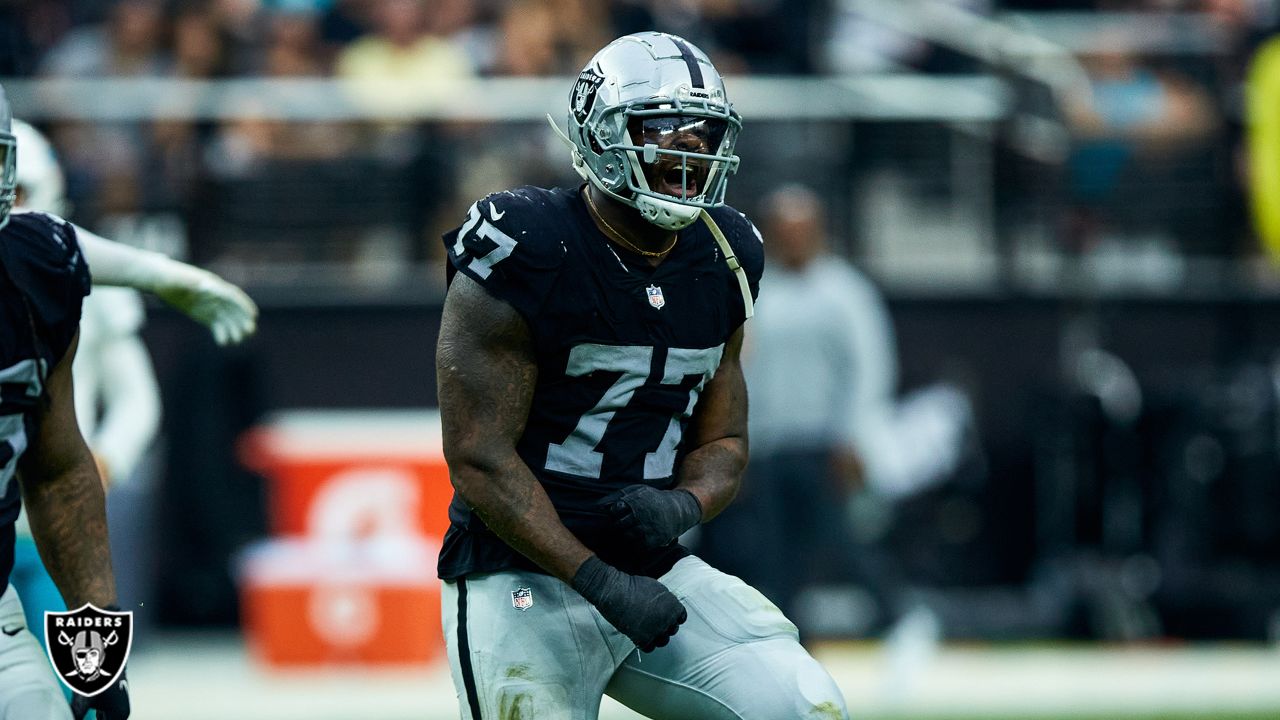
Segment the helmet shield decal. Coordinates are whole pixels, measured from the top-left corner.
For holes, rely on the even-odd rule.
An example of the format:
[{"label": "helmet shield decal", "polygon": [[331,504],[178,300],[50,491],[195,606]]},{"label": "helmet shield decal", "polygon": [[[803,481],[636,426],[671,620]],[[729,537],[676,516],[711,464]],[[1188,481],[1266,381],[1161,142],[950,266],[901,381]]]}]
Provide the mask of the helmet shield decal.
[{"label": "helmet shield decal", "polygon": [[605,78],[592,68],[588,67],[581,72],[571,94],[571,108],[575,118],[581,123],[585,121],[590,114],[598,89]]}]

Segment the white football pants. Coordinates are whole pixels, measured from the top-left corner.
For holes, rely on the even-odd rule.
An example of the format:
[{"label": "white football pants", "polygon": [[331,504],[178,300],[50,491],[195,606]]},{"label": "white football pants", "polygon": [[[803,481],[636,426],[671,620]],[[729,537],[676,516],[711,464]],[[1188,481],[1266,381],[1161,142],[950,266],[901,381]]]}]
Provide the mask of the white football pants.
[{"label": "white football pants", "polygon": [[71,720],[70,709],[44,649],[27,628],[22,606],[14,588],[10,584],[0,597],[0,720]]},{"label": "white football pants", "polygon": [[845,702],[832,678],[800,645],[795,626],[761,594],[736,577],[718,571],[696,557],[686,557],[659,579],[685,604],[690,616],[665,647],[643,654],[578,593],[557,578],[538,573],[514,571],[475,575],[443,585],[444,631],[463,720],[493,720],[515,716],[543,720],[596,720],[603,693],[653,720],[848,720]]}]

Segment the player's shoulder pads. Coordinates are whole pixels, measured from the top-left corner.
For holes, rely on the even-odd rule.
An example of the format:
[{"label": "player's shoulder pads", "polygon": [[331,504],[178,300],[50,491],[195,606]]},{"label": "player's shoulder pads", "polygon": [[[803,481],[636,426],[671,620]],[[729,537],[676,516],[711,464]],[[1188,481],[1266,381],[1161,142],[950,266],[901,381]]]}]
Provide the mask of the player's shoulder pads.
[{"label": "player's shoulder pads", "polygon": [[753,297],[758,297],[760,280],[763,272],[764,264],[763,238],[759,230],[744,214],[727,205],[707,210],[725,236],[747,275]]},{"label": "player's shoulder pads", "polygon": [[77,240],[74,226],[56,216],[38,212],[13,212],[10,221],[0,232],[0,259],[5,271],[26,299],[33,317],[55,360],[62,357],[78,329],[83,299],[90,291],[90,277],[87,263]]},{"label": "player's shoulder pads", "polygon": [[537,314],[553,285],[566,255],[563,239],[567,234],[568,207],[555,193],[541,188],[525,186],[512,190],[491,194],[471,205],[461,226],[445,234],[444,239],[450,265],[449,279],[457,272],[463,272],[530,319]]}]

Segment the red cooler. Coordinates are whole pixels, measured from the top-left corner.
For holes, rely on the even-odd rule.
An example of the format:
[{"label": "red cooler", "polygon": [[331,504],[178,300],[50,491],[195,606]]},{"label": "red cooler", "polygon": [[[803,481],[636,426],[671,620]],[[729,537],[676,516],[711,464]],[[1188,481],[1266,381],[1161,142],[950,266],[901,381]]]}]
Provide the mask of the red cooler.
[{"label": "red cooler", "polygon": [[440,626],[440,585],[435,576],[435,560],[448,523],[447,508],[452,492],[442,452],[439,415],[434,411],[312,411],[280,412],[241,438],[240,458],[269,479],[269,522],[274,537],[245,551],[239,565],[244,626],[250,645],[269,664],[284,666],[324,664],[417,664],[429,662],[444,654]]}]

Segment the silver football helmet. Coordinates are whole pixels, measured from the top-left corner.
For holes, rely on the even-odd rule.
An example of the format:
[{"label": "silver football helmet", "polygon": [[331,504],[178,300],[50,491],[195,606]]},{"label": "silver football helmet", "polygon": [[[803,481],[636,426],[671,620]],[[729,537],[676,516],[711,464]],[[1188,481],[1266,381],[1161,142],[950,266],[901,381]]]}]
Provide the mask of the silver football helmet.
[{"label": "silver football helmet", "polygon": [[702,209],[723,205],[729,175],[736,172],[740,160],[733,152],[742,122],[726,96],[723,80],[704,53],[677,36],[653,31],[622,36],[598,52],[582,70],[570,94],[567,138],[552,119],[551,124],[570,146],[575,170],[607,194],[638,210],[647,221],[672,231],[695,222]]},{"label": "silver football helmet", "polygon": [[17,173],[16,169],[17,141],[12,131],[12,113],[2,87],[0,87],[0,229],[9,222],[9,216],[16,199]]}]

